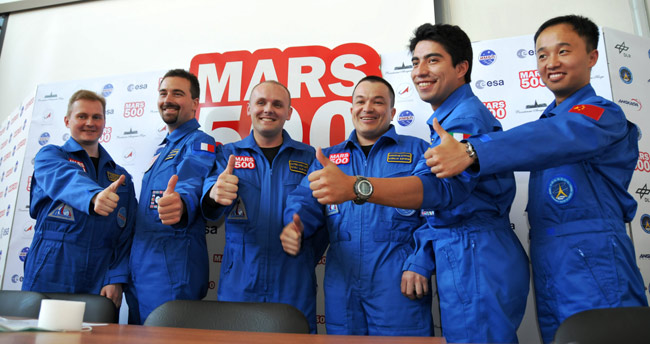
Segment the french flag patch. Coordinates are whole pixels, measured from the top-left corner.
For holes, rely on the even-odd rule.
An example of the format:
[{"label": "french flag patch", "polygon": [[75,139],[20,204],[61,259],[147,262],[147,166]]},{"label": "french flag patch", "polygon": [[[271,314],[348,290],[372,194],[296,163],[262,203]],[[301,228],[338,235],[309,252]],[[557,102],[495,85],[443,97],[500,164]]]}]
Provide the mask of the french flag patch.
[{"label": "french flag patch", "polygon": [[216,146],[212,144],[201,142],[195,142],[194,145],[194,150],[197,151],[209,152],[210,153],[215,153],[215,148]]}]

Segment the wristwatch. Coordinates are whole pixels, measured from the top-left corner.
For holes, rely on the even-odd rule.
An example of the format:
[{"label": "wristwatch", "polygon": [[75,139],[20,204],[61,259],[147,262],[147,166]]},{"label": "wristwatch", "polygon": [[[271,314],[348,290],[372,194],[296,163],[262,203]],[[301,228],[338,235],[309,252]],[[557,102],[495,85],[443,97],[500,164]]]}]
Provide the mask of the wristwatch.
[{"label": "wristwatch", "polygon": [[470,142],[465,141],[466,151],[469,157],[473,159],[475,159],[476,155],[476,152],[473,146]]},{"label": "wristwatch", "polygon": [[357,178],[354,185],[354,191],[357,197],[353,201],[354,203],[359,205],[363,204],[370,198],[373,193],[374,189],[372,185],[368,179],[362,176],[356,176]]}]

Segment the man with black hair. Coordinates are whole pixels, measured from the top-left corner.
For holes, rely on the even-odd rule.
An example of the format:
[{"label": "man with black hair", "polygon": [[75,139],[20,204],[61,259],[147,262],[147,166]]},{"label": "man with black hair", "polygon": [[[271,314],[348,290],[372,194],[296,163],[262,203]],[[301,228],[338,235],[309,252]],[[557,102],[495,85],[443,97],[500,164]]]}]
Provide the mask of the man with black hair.
[{"label": "man with black hair", "polygon": [[[281,236],[283,247],[288,254],[297,255],[301,250],[302,239],[311,237],[314,232],[323,225],[327,225],[330,241],[324,283],[327,334],[359,335],[432,336],[431,296],[427,295],[421,299],[409,300],[401,295],[400,283],[403,265],[406,257],[413,252],[413,233],[424,221],[417,210],[396,208],[367,203],[362,199],[332,204],[322,205],[312,196],[308,179],[304,178],[300,185],[289,196],[284,216],[286,225]],[[351,116],[355,128],[346,141],[322,151],[318,150],[319,161],[315,161],[310,171],[320,170],[324,164],[334,163],[346,174],[383,177],[388,176],[409,176],[427,148],[427,142],[414,137],[398,135],[391,123],[396,111],[394,107],[395,94],[390,84],[381,77],[367,76],[360,80],[353,90]],[[363,178],[358,178],[359,184],[371,185]]]},{"label": "man with black hair", "polygon": [[284,129],[284,123],[292,117],[291,96],[287,88],[277,81],[269,80],[256,85],[252,90],[247,110],[253,125],[252,133],[242,140],[224,145],[218,150],[216,164],[204,185],[201,207],[205,217],[213,221],[225,215],[226,242],[221,267],[217,298],[221,301],[252,302],[276,302],[290,304],[302,311],[309,323],[311,332],[316,333],[316,279],[315,274],[316,256],[321,257],[324,248],[307,245],[308,249],[296,257],[289,256],[283,252],[279,236],[283,227],[282,216],[288,195],[306,174],[314,158],[314,149],[303,143],[294,141]]},{"label": "man with black hair", "polygon": [[158,106],[161,117],[167,125],[168,134],[158,148],[143,178],[131,256],[132,283],[129,287],[127,297],[130,312],[129,323],[142,323],[155,308],[168,301],[178,299],[201,299],[206,295],[208,287],[208,258],[205,235],[205,221],[200,212],[200,200],[203,182],[215,161],[215,142],[212,137],[200,130],[195,114],[199,101],[199,83],[195,75],[181,69],[175,69],[166,73],[159,86]]},{"label": "man with black hair", "polygon": [[[427,163],[440,178],[460,173],[472,165],[468,171],[478,176],[503,171],[531,171],[529,185],[528,219],[530,224],[530,250],[536,296],[538,319],[544,342],[551,342],[557,328],[565,318],[580,311],[596,308],[635,306],[648,306],[642,278],[636,264],[634,249],[624,223],[632,221],[638,204],[627,191],[638,157],[638,132],[636,126],[628,121],[618,105],[596,95],[590,83],[591,68],[597,63],[599,29],[589,18],[573,15],[551,18],[539,27],[535,35],[538,70],[545,85],[555,95],[555,101],[547,107],[540,119],[503,132],[472,137],[463,143],[450,138],[432,150]],[[476,153],[470,157],[465,151],[471,146]]]},{"label": "man with black hair", "polygon": [[[323,204],[337,204],[360,197],[368,202],[402,208],[421,209],[428,223],[415,232],[416,251],[408,257],[403,267],[402,293],[410,298],[420,298],[428,294],[428,279],[435,270],[440,303],[443,335],[451,342],[518,342],[516,332],[523,318],[529,286],[528,259],[518,239],[510,227],[509,212],[515,193],[515,184],[512,171],[476,177],[465,174],[453,178],[439,179],[432,175],[423,157],[418,163],[413,176],[397,178],[367,178],[375,190],[370,194],[361,194],[355,183],[356,178],[345,174],[332,163],[323,163],[323,169],[309,175],[314,196]],[[428,122],[430,126],[440,124],[455,135],[483,134],[501,130],[501,125],[472,92],[469,85],[472,60],[471,43],[466,34],[457,26],[424,24],[418,28],[410,42],[413,67],[411,77],[421,98],[432,105],[434,112]],[[446,138],[431,130],[432,148]]]}]

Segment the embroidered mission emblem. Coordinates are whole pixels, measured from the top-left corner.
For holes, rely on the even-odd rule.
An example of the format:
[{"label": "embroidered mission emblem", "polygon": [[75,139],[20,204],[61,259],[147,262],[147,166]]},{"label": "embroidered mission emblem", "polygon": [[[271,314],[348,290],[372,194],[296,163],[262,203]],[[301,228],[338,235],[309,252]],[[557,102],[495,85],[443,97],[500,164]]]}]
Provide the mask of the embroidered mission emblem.
[{"label": "embroidered mission emblem", "polygon": [[575,187],[573,183],[568,179],[563,177],[556,177],[549,182],[548,190],[548,194],[555,203],[560,204],[565,204],[569,202],[573,197],[575,193]]},{"label": "embroidered mission emblem", "polygon": [[60,203],[57,207],[48,214],[48,217],[56,218],[57,219],[70,221],[74,222],[75,220],[73,210],[70,206],[64,203]]}]

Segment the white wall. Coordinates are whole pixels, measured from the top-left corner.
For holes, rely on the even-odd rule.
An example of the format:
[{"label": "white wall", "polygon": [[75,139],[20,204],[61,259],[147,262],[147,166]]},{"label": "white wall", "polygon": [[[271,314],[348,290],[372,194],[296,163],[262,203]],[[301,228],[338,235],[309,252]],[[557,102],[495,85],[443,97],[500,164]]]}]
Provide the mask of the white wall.
[{"label": "white wall", "polygon": [[[368,44],[380,52],[400,50],[404,47],[414,28],[421,23],[434,21],[433,0],[363,0],[351,1],[339,0],[321,1],[279,0],[275,1],[253,0],[230,1],[188,0],[182,2],[169,0],[98,0],[10,14],[0,62],[0,120],[4,119],[38,84],[100,76],[183,67],[188,68],[191,57],[198,53],[246,50],[274,47],[282,48],[306,44],[318,44],[332,47],[345,42],[359,42]],[[519,0],[437,0],[445,10],[444,16],[447,22],[461,26],[474,41],[532,34],[543,21],[556,15],[574,13],[589,16],[599,25],[633,33],[632,12],[629,0]],[[650,11],[649,2],[645,0],[646,9]]]},{"label": "white wall", "polygon": [[487,1],[471,0],[441,0],[446,11],[445,20],[449,23],[457,25],[464,29],[472,41],[503,38],[535,33],[538,27],[546,20],[556,16],[568,14],[576,14],[589,17],[599,26],[612,28],[629,33],[634,33],[633,16],[629,0],[521,0],[517,1],[509,0],[491,0]]},{"label": "white wall", "polygon": [[390,0],[330,0],[326,1],[294,0],[267,1],[263,0],[218,1],[204,0],[104,0],[79,3],[11,14],[0,59],[0,120],[5,118],[39,84],[101,76],[167,69],[179,67],[189,68],[191,58],[200,53],[277,48],[306,45],[321,45],[332,48],[342,43],[355,42],[365,43],[380,52],[400,50],[405,47],[413,29],[422,23],[434,21],[433,2],[429,0],[409,0],[407,5]]}]

